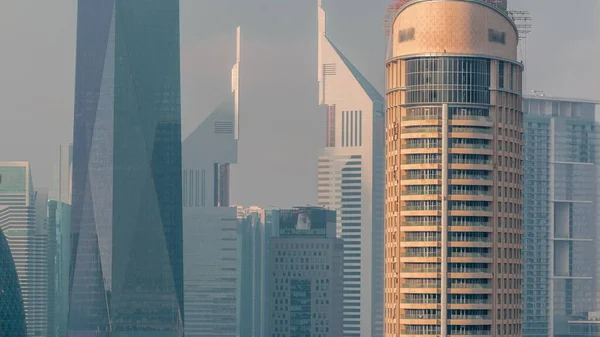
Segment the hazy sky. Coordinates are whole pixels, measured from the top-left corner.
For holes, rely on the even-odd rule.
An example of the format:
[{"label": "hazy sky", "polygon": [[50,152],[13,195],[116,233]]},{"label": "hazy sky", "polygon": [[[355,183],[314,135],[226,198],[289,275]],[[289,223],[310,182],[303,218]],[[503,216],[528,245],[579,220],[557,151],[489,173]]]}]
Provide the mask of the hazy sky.
[{"label": "hazy sky", "polygon": [[[239,163],[233,168],[232,201],[239,204],[283,207],[316,203],[316,156],[324,138],[323,117],[317,105],[316,70],[316,0],[181,0],[182,52],[182,106],[184,136],[191,132],[229,92],[231,67],[234,61],[235,27],[241,24],[243,31],[243,60],[241,133]],[[0,160],[30,160],[33,166],[33,175],[35,186],[49,186],[52,182],[52,168],[57,159],[58,145],[72,140],[76,10],[76,0],[22,0],[1,2],[0,13]],[[548,95],[600,99],[600,25],[600,0],[511,0],[510,8],[530,10],[534,26],[527,43],[527,89],[544,90]],[[378,89],[383,90],[385,41],[381,19],[390,0],[323,0],[328,16],[328,34],[333,41]]]}]

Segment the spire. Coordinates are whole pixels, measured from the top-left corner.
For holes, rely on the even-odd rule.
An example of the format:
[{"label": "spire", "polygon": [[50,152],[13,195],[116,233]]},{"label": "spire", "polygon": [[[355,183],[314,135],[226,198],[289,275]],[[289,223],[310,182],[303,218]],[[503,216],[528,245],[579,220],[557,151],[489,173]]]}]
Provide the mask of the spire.
[{"label": "spire", "polygon": [[234,96],[234,139],[237,140],[239,139],[239,111],[240,103],[239,105],[240,73],[241,51],[241,27],[237,27],[236,50],[236,62],[232,69],[232,92]]},{"label": "spire", "polygon": [[322,57],[323,49],[323,43],[326,36],[326,14],[322,6],[322,0],[317,0],[318,4],[318,59],[318,73],[319,95],[319,104],[323,104],[324,97],[323,68],[323,61]]}]

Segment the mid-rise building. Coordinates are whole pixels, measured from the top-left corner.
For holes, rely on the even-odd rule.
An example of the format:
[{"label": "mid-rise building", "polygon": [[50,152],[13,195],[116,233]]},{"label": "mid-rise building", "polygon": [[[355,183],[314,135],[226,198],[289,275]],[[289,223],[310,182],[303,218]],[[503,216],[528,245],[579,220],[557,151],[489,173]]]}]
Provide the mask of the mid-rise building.
[{"label": "mid-rise building", "polygon": [[238,337],[239,297],[238,293],[240,276],[238,260],[238,226],[237,207],[230,206],[230,165],[237,162],[239,95],[239,71],[241,55],[241,29],[237,29],[237,61],[232,71],[232,94],[199,125],[183,142],[183,207],[184,237],[183,244],[184,254],[185,332],[186,337]]},{"label": "mid-rise building", "polygon": [[326,15],[319,0],[318,7],[318,64],[319,104],[326,107],[326,138],[318,159],[318,205],[337,211],[337,235],[344,240],[345,249],[344,262],[344,316],[343,321],[345,337],[383,337],[383,249],[384,235],[383,228],[384,182],[384,101],[382,96],[334,44],[326,33]]},{"label": "mid-rise building", "polygon": [[68,337],[133,337],[137,336],[178,337],[183,335],[183,248],[181,172],[180,13],[179,0],[77,0],[77,17],[72,190],[72,231]]},{"label": "mid-rise building", "polygon": [[390,56],[386,65],[386,158],[385,329],[387,337],[435,335],[441,336],[460,335],[521,336],[522,215],[522,136],[523,132],[522,93],[522,64],[517,61],[518,29],[505,10],[487,2],[476,0],[412,0],[401,6],[393,20]]},{"label": "mid-rise building", "polygon": [[32,337],[45,337],[47,326],[47,234],[45,226],[47,195],[43,191],[38,192],[34,188],[31,172],[31,168],[28,162],[1,162],[0,167],[0,228],[3,232],[9,245],[19,279],[27,327],[27,336]]},{"label": "mid-rise building", "polygon": [[341,239],[336,238],[336,215],[334,211],[313,207],[304,207],[285,210],[272,211],[277,220],[274,226],[275,232],[269,243],[269,327],[268,336],[277,337],[296,337],[300,336],[331,337],[343,336],[343,244]]},{"label": "mid-rise building", "polygon": [[27,337],[26,320],[24,310],[20,284],[10,247],[4,234],[2,228],[0,228],[0,319],[0,336],[9,337]]},{"label": "mid-rise building", "polygon": [[600,310],[600,216],[598,209],[598,197],[600,190],[600,127],[596,115],[597,102],[586,100],[550,97],[539,94],[525,98],[523,109],[525,113],[524,128],[524,229],[523,330],[524,336],[578,336],[587,329],[598,329],[599,324],[591,322]]}]

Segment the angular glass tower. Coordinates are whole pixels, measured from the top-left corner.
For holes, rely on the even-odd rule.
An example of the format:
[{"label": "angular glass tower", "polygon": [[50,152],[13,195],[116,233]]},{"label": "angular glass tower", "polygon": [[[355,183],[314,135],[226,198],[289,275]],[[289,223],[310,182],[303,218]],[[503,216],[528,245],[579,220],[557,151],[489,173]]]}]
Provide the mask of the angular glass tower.
[{"label": "angular glass tower", "polygon": [[25,316],[20,286],[15,265],[8,242],[1,228],[0,231],[0,321],[0,336],[9,337],[27,337]]},{"label": "angular glass tower", "polygon": [[182,246],[181,159],[180,69],[179,44],[179,0],[78,0],[77,54],[73,155],[72,254],[70,284],[69,336],[181,336],[183,332],[183,281]]}]

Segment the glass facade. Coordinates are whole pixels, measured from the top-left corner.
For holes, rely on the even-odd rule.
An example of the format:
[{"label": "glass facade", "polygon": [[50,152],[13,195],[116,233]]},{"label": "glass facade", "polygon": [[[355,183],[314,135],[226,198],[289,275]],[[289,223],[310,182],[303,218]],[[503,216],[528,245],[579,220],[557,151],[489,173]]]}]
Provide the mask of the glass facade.
[{"label": "glass facade", "polygon": [[407,77],[406,103],[439,103],[443,102],[452,103],[469,103],[490,104],[490,60],[486,59],[459,57],[421,57],[406,60]]},{"label": "glass facade", "polygon": [[180,60],[179,51],[179,0],[128,1],[102,1],[78,0],[77,56],[73,156],[72,254],[71,262],[69,336],[136,336],[153,332],[153,336],[180,336],[183,332],[183,286],[181,176]]},{"label": "glass facade", "polygon": [[26,337],[27,333],[23,303],[19,281],[15,265],[8,242],[1,228],[0,231],[0,322],[0,336],[7,337]]}]

